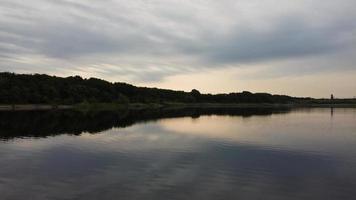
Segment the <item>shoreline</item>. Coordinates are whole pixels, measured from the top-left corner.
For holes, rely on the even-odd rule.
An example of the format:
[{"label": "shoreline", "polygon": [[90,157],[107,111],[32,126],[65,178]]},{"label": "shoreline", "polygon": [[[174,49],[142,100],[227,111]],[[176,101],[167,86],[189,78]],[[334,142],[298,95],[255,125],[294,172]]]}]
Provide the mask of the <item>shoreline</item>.
[{"label": "shoreline", "polygon": [[177,109],[182,108],[356,108],[356,104],[281,104],[259,103],[249,103],[233,104],[211,103],[194,103],[190,104],[182,103],[165,103],[161,104],[153,103],[149,104],[139,103],[135,103],[124,105],[125,104],[102,103],[96,103],[94,104],[87,104],[65,105],[60,105],[38,104],[24,104],[4,105],[0,105],[0,111],[20,111],[43,110],[62,110],[66,109],[89,110],[107,110],[130,109],[150,109],[173,108]]},{"label": "shoreline", "polygon": [[36,110],[60,110],[67,109],[71,109],[74,107],[71,105],[57,105],[39,104],[16,104],[12,105],[0,105],[0,111],[24,111],[29,110],[27,111]]}]

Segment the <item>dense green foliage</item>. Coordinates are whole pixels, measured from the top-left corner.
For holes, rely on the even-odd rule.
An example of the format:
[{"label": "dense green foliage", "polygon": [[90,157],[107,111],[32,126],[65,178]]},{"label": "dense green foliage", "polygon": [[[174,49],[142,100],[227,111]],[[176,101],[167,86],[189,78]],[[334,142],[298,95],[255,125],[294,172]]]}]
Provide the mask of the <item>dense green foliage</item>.
[{"label": "dense green foliage", "polygon": [[297,98],[281,95],[273,95],[265,93],[252,93],[248,92],[223,94],[202,94],[197,90],[194,89],[190,92],[178,91],[163,89],[141,87],[137,87],[129,84],[117,82],[113,83],[104,80],[93,78],[85,79],[79,76],[73,76],[65,78],[38,74],[31,75],[8,73],[0,73],[0,104],[74,104],[86,102],[89,103],[108,102],[126,104],[130,102],[135,103],[160,103],[171,102],[194,103],[292,103],[304,101],[311,101],[314,99],[306,98]]}]

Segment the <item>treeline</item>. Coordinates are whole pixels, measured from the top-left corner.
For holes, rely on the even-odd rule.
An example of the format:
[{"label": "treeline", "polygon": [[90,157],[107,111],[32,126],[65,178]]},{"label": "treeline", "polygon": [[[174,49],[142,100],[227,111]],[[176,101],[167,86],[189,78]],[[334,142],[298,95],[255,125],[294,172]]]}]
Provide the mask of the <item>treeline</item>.
[{"label": "treeline", "polygon": [[64,78],[60,77],[38,74],[29,75],[27,74],[17,74],[4,72],[0,74],[0,104],[76,104],[85,102],[90,103],[107,103],[111,102],[124,104],[129,103],[161,103],[170,102],[193,103],[284,103],[296,103],[304,101],[311,101],[314,99],[308,98],[298,98],[282,95],[273,95],[266,93],[253,93],[247,92],[223,94],[202,94],[197,90],[193,89],[191,92],[177,91],[165,89],[138,87],[129,84],[118,82],[112,83],[107,81],[95,78],[86,79],[79,76],[73,76]]}]

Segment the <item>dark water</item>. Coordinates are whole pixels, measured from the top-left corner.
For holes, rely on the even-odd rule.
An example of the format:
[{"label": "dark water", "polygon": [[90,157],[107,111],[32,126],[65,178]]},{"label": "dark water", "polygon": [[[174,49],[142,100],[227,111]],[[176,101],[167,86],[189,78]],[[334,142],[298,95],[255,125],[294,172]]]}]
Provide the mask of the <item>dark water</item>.
[{"label": "dark water", "polygon": [[73,111],[39,112],[0,112],[0,199],[34,199],[38,200],[47,199],[153,199],[157,200],[180,199],[245,199],[249,200],[260,199],[315,199],[356,199],[356,109],[299,109],[295,110],[281,109],[276,110],[266,109],[186,109],[182,110],[103,112],[82,113]]}]

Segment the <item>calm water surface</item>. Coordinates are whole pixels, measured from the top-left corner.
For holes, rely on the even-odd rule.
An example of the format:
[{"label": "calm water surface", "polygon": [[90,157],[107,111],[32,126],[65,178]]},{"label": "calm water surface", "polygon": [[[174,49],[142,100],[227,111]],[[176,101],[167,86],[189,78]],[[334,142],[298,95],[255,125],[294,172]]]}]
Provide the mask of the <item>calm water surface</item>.
[{"label": "calm water surface", "polygon": [[356,109],[339,109],[258,110],[212,111],[197,111],[146,113],[92,113],[82,114],[68,111],[62,112],[0,112],[0,199],[8,200],[13,199],[102,199],[153,199],[157,200],[178,199],[245,199],[249,200],[260,199],[310,199],[314,200],[323,199],[356,199]]}]

